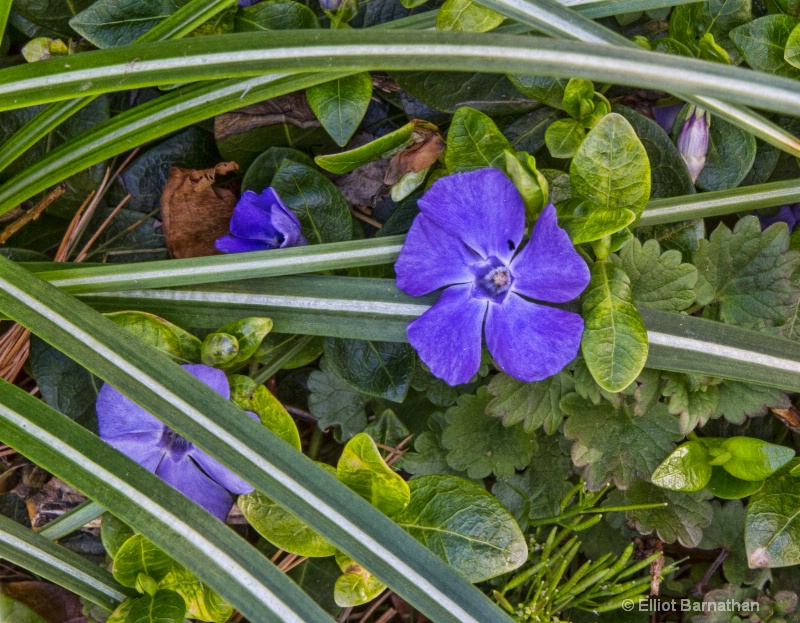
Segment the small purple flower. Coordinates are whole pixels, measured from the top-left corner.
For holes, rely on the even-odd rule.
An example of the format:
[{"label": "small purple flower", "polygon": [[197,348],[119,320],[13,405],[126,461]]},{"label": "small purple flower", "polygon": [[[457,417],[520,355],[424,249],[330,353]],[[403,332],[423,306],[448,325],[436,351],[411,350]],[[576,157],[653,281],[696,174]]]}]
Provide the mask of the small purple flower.
[{"label": "small purple flower", "polygon": [[421,212],[413,223],[395,266],[398,288],[416,297],[444,288],[437,302],[426,312],[407,326],[409,341],[435,375],[452,385],[467,383],[479,368],[484,322],[487,347],[500,369],[526,383],[556,374],[577,355],[584,324],[579,314],[529,301],[528,298],[551,303],[564,303],[577,297],[589,282],[589,270],[564,230],[558,227],[554,206],[546,206],[536,222],[530,239],[520,253],[516,253],[524,235],[525,217],[523,201],[511,181],[499,170],[486,169],[439,178],[418,202]]},{"label": "small purple flower", "polygon": [[[110,385],[106,383],[100,390],[96,404],[100,437],[121,452],[161,478],[224,522],[234,502],[230,493],[241,494],[252,492],[253,487],[201,450],[169,428],[156,418]],[[225,398],[230,399],[230,391],[226,374],[220,370],[200,364],[189,364],[182,367]],[[254,414],[247,412],[251,417],[258,418]]]},{"label": "small purple flower", "polygon": [[663,106],[656,106],[652,108],[652,113],[655,120],[663,130],[669,134],[672,132],[673,126],[678,115],[685,105],[682,103]]},{"label": "small purple flower", "polygon": [[682,126],[678,136],[677,143],[678,150],[687,165],[692,181],[695,182],[705,166],[709,140],[709,128],[710,120],[706,111],[695,107],[690,107],[688,115]]},{"label": "small purple flower", "polygon": [[780,207],[777,213],[769,216],[765,216],[759,213],[758,214],[762,230],[763,230],[775,223],[780,222],[785,222],[788,226],[790,233],[800,221],[800,202],[790,205],[784,205]]},{"label": "small purple flower", "polygon": [[217,250],[226,253],[238,253],[306,245],[307,241],[301,232],[301,225],[295,214],[285,207],[278,195],[272,188],[267,188],[260,194],[250,191],[245,191],[235,206],[230,223],[230,234],[217,239],[214,246]]}]

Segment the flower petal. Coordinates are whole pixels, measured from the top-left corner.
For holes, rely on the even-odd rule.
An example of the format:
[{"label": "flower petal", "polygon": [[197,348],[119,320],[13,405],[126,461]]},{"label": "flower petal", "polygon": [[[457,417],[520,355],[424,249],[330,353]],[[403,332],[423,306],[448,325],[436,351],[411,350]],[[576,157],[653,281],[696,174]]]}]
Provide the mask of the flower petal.
[{"label": "flower petal", "polygon": [[479,259],[457,238],[447,232],[421,213],[415,219],[405,241],[395,266],[398,288],[413,296],[420,296],[449,285],[472,282],[474,278],[468,267]]},{"label": "flower petal", "polygon": [[243,479],[198,448],[195,447],[190,453],[191,458],[194,459],[198,466],[212,479],[227,490],[236,494],[244,494],[253,491],[253,487]]},{"label": "flower petal", "polygon": [[96,409],[98,421],[98,433],[101,438],[107,441],[117,437],[141,433],[153,433],[158,440],[165,429],[164,424],[130,399],[125,396],[110,384],[105,383],[99,392],[96,404]]},{"label": "flower petal", "polygon": [[168,453],[158,466],[155,474],[224,522],[233,504],[233,499],[226,489],[204,474],[191,458],[187,455],[176,461]]},{"label": "flower petal", "polygon": [[574,359],[579,350],[584,322],[578,314],[530,302],[514,294],[510,294],[502,304],[490,304],[486,321],[486,339],[489,350],[499,367],[508,374],[524,382],[538,381],[556,374]]},{"label": "flower petal", "polygon": [[472,284],[464,284],[445,289],[437,302],[419,318],[409,323],[407,330],[410,343],[417,351],[421,359],[431,370],[434,375],[452,385],[467,383],[478,370],[481,358],[481,331],[488,301],[474,298],[470,295]]},{"label": "flower petal", "polygon": [[530,239],[522,250],[512,261],[511,269],[514,280],[511,291],[539,300],[556,303],[565,302],[575,298],[587,287],[590,277],[589,270],[585,262],[577,252],[567,233],[558,226],[555,208],[550,204],[544,209],[535,225]]},{"label": "flower petal", "polygon": [[228,400],[230,399],[230,388],[227,377],[223,371],[203,364],[186,364],[181,367]]},{"label": "flower petal", "polygon": [[165,453],[164,449],[159,443],[162,436],[160,432],[133,433],[106,439],[109,444],[150,471],[154,471]]},{"label": "flower petal", "polygon": [[458,173],[439,178],[420,199],[418,203],[422,213],[451,234],[461,240],[470,248],[486,259],[493,256],[507,264],[520,242],[524,232],[524,207],[521,197],[512,182],[499,170],[487,168],[465,173]]},{"label": "flower petal", "polygon": [[247,252],[269,250],[275,248],[263,241],[241,238],[231,235],[225,235],[215,240],[214,246],[219,251],[223,253],[242,253]]},{"label": "flower petal", "polygon": [[269,243],[272,248],[277,248],[282,242],[283,234],[276,227],[273,221],[273,214],[280,211],[281,206],[279,198],[271,188],[267,188],[260,194],[250,191],[245,191],[241,196],[235,207],[231,217],[230,230],[233,235],[238,237],[257,240]]},{"label": "flower petal", "polygon": [[[272,225],[284,236],[284,240],[280,245],[281,248],[296,246],[304,246],[308,244],[306,238],[302,235],[300,222],[296,215],[283,205],[277,194],[272,191],[277,200],[277,204],[273,208],[271,215]],[[272,190],[271,188],[266,190]]]}]

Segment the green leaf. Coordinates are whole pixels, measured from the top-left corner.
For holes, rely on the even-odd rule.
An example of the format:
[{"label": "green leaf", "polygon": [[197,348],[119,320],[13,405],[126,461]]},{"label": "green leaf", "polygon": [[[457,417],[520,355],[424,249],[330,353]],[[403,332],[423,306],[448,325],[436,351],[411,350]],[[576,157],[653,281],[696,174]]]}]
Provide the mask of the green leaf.
[{"label": "green leaf", "polygon": [[800,68],[800,24],[798,24],[792,31],[787,41],[784,55],[784,59],[790,64],[795,67]]},{"label": "green leaf", "polygon": [[682,439],[676,422],[662,403],[656,403],[639,414],[636,406],[622,400],[617,404],[602,402],[597,406],[573,393],[562,398],[561,407],[568,416],[563,435],[574,442],[572,448],[572,461],[579,467],[584,467],[583,476],[590,490],[599,490],[613,479],[618,488],[625,489],[632,485],[637,477],[648,478],[662,461],[672,450],[676,442]]},{"label": "green leaf", "polygon": [[642,480],[637,480],[626,492],[613,491],[609,496],[609,503],[613,505],[625,504],[636,505],[666,503],[665,507],[657,508],[630,510],[625,513],[628,519],[642,535],[655,531],[659,538],[666,543],[672,543],[678,540],[684,547],[693,548],[699,544],[703,535],[703,529],[711,523],[713,516],[713,509],[707,500],[708,494],[703,492],[687,493],[670,491],[661,489]]},{"label": "green leaf", "polygon": [[347,442],[337,465],[337,476],[339,480],[385,514],[391,517],[402,511],[409,504],[410,496],[408,485],[404,479],[389,468],[384,461],[371,437],[365,433],[360,433]]},{"label": "green leaf", "polygon": [[186,614],[186,605],[182,595],[172,590],[163,589],[156,592],[154,596],[144,595],[132,603],[125,618],[125,623],[182,623]]},{"label": "green leaf", "polygon": [[644,323],[634,305],[630,280],[623,270],[606,261],[598,261],[591,267],[591,280],[583,295],[582,309],[585,325],[581,346],[583,356],[592,375],[601,387],[612,392],[620,391],[632,383],[644,367],[648,354],[648,338]]},{"label": "green leaf", "polygon": [[239,496],[237,503],[248,523],[268,541],[277,547],[298,556],[319,557],[331,556],[336,553],[336,548],[323,537],[294,515],[259,491],[254,491],[248,494]]},{"label": "green leaf", "polygon": [[141,573],[148,575],[158,582],[162,580],[177,564],[176,562],[144,536],[140,534],[135,534],[122,545],[115,556],[112,571],[116,580],[124,586],[131,587],[135,586],[137,577]]},{"label": "green leaf", "polygon": [[750,67],[758,71],[771,73],[797,79],[800,78],[800,69],[792,66],[787,62],[789,58],[790,34],[800,24],[800,20],[788,15],[768,15],[739,26],[730,32],[730,37]]},{"label": "green leaf", "polygon": [[473,108],[461,107],[456,111],[448,131],[444,156],[447,168],[450,173],[470,171],[487,167],[493,167],[504,171],[505,161],[504,151],[511,149],[511,145],[494,123],[487,115]]},{"label": "green leaf", "polygon": [[574,196],[587,199],[609,210],[621,208],[632,210],[638,219],[649,199],[651,187],[650,174],[650,164],[644,147],[629,122],[619,114],[611,113],[602,118],[589,133],[578,150],[570,165],[570,178]]},{"label": "green leaf", "polygon": [[340,426],[339,439],[348,439],[364,429],[367,423],[365,407],[366,398],[343,382],[331,372],[325,357],[320,364],[320,370],[312,372],[308,381],[309,399],[309,410],[318,420],[318,425],[322,430],[335,426]]},{"label": "green leaf", "polygon": [[655,240],[649,240],[643,244],[635,238],[630,243],[623,247],[618,256],[611,256],[612,261],[621,267],[630,280],[633,299],[638,306],[664,311],[679,312],[690,306],[695,298],[694,287],[698,278],[698,270],[691,264],[683,263],[680,251],[670,250],[660,253],[660,244]]},{"label": "green leaf", "polygon": [[647,154],[651,170],[651,198],[670,197],[693,194],[695,190],[686,165],[675,144],[664,130],[654,121],[649,119],[625,106],[613,105],[612,111],[621,115],[632,125]]},{"label": "green leaf", "polygon": [[477,395],[466,395],[459,398],[455,406],[449,408],[446,413],[447,423],[442,435],[442,446],[450,451],[447,455],[447,463],[454,469],[465,470],[470,478],[482,478],[493,474],[501,478],[511,477],[515,469],[522,469],[529,464],[536,448],[535,436],[524,431],[521,425],[505,427],[503,421],[486,415],[486,409],[493,397],[485,386],[478,389]]},{"label": "green leaf", "polygon": [[312,244],[350,240],[352,235],[352,221],[346,201],[337,187],[320,173],[314,169],[306,165],[289,161],[285,161],[273,178],[271,185],[283,202],[300,220],[303,233]]},{"label": "green leaf", "polygon": [[372,93],[372,80],[369,73],[364,72],[341,78],[307,88],[306,93],[309,104],[323,127],[339,146],[345,146],[360,124],[368,107]]},{"label": "green leaf", "polygon": [[273,327],[273,323],[270,318],[256,317],[248,317],[225,325],[217,329],[216,333],[228,334],[236,338],[238,345],[238,351],[235,357],[231,361],[227,362],[226,367],[234,366],[245,362],[253,356],[261,344],[263,340]]},{"label": "green leaf", "polygon": [[[498,500],[482,487],[455,476],[431,475],[410,480],[411,502],[403,512],[394,518],[397,523],[471,582],[480,582],[516,569],[527,560],[528,550],[525,538],[511,515]],[[463,512],[466,507],[470,513]]]},{"label": "green leaf", "polygon": [[69,23],[74,30],[97,47],[102,49],[126,45],[131,43],[186,4],[187,0],[99,0],[72,18]]},{"label": "green leaf", "polygon": [[508,77],[512,84],[523,94],[552,108],[561,109],[565,90],[569,80],[550,77],[523,75],[515,75],[511,74]]},{"label": "green leaf", "polygon": [[239,352],[239,347],[238,340],[232,335],[224,333],[215,332],[208,334],[202,344],[201,353],[201,360],[204,365],[223,368],[232,365]]},{"label": "green leaf", "polygon": [[573,390],[574,385],[571,374],[565,370],[555,375],[541,381],[530,383],[521,382],[503,373],[495,375],[488,386],[488,390],[494,397],[486,408],[486,413],[491,416],[502,418],[503,425],[509,427],[522,422],[524,432],[531,433],[541,427],[547,435],[552,435],[559,429],[564,417],[559,405],[561,398]]},{"label": "green leaf", "polygon": [[779,324],[785,321],[798,296],[790,277],[800,264],[800,254],[794,251],[788,252],[789,243],[788,228],[780,222],[768,228],[762,233],[758,218],[750,215],[740,220],[732,231],[721,223],[707,241],[701,240],[693,261],[699,272],[697,287],[697,302],[703,305],[719,302],[721,319],[725,322],[745,326],[756,326],[762,323]]},{"label": "green leaf", "polygon": [[189,571],[181,567],[172,570],[159,584],[160,588],[176,592],[184,599],[186,611],[185,617],[211,623],[226,623],[233,613],[233,607],[224,600],[209,587],[203,583]]},{"label": "green leaf", "polygon": [[762,481],[769,477],[793,459],[796,451],[787,447],[770,443],[750,437],[737,436],[728,438],[721,442],[720,447],[731,454],[731,458],[722,465],[727,472],[736,478],[748,481]]},{"label": "green leaf", "polygon": [[106,317],[148,344],[166,353],[179,362],[190,363],[198,362],[200,358],[201,343],[199,339],[183,329],[156,315],[138,311],[125,311],[106,314]]},{"label": "green leaf", "polygon": [[325,352],[330,371],[346,384],[361,393],[387,399],[396,402],[402,402],[407,394],[415,367],[416,360],[414,351],[408,344],[329,338],[325,342]]},{"label": "green leaf", "polygon": [[605,208],[586,200],[574,199],[568,199],[557,204],[558,221],[560,226],[566,230],[574,245],[596,241],[624,229],[636,220],[636,215],[630,210],[622,208],[614,209]]},{"label": "green leaf", "polygon": [[436,19],[436,29],[443,30],[473,32],[486,32],[499,26],[505,19],[502,14],[487,8],[471,0],[447,0],[439,9]]},{"label": "green leaf", "polygon": [[47,620],[23,604],[6,595],[0,595],[0,616],[3,623],[47,623]]},{"label": "green leaf", "polygon": [[751,576],[755,573],[748,570],[747,559],[744,539],[745,519],[746,514],[744,505],[739,501],[733,501],[723,504],[715,500],[711,502],[714,513],[712,523],[704,529],[703,539],[699,545],[700,549],[715,549],[724,548],[729,552],[723,563],[723,570],[727,581],[735,585],[741,585],[747,576]]},{"label": "green leaf", "polygon": [[712,475],[706,487],[714,496],[723,499],[735,500],[750,496],[762,488],[764,481],[749,481],[738,479],[731,475],[719,465],[712,468]]},{"label": "green leaf", "polygon": [[442,446],[441,440],[442,432],[447,423],[444,413],[436,412],[428,418],[427,425],[429,429],[422,432],[414,438],[414,451],[406,453],[403,457],[403,469],[415,476],[421,476],[437,474],[463,475],[462,471],[451,468],[446,461],[448,450]]},{"label": "green leaf", "polygon": [[565,159],[572,158],[576,153],[585,139],[586,132],[580,121],[570,118],[556,120],[548,126],[544,136],[545,143],[551,155],[555,158],[560,158]]},{"label": "green leaf", "polygon": [[132,528],[110,513],[107,512],[102,515],[100,534],[104,548],[109,555],[114,558],[122,545],[131,537],[136,533]]},{"label": "green leaf", "polygon": [[709,129],[709,141],[705,165],[697,179],[696,183],[699,188],[707,191],[724,190],[734,188],[742,182],[752,167],[756,154],[757,149],[755,137],[747,131],[718,118],[712,118],[711,125]]},{"label": "green leaf", "polygon": [[342,607],[352,607],[364,604],[376,598],[387,586],[351,558],[341,553],[336,553],[336,561],[343,573],[336,581],[334,589],[334,597],[336,604]]},{"label": "green leaf", "polygon": [[319,28],[319,20],[312,10],[303,4],[289,0],[281,0],[277,2],[264,2],[251,6],[239,9],[235,15],[234,28],[235,32],[243,32],[273,30],[302,29],[312,29]]},{"label": "green leaf", "polygon": [[688,441],[677,448],[662,462],[652,475],[652,483],[659,487],[675,491],[694,492],[705,488],[712,475],[712,467],[708,462],[710,458],[704,445],[697,441]]},{"label": "green leaf", "polygon": [[412,139],[416,123],[412,121],[397,129],[364,145],[340,153],[318,156],[314,160],[318,166],[332,173],[341,174],[349,173],[357,168],[380,158],[387,152],[397,149]]},{"label": "green leaf", "polygon": [[74,16],[91,5],[93,0],[77,0],[73,2],[66,3],[59,0],[48,0],[42,1],[28,0],[18,1],[13,2],[13,11],[37,27],[45,30],[40,34],[64,37],[73,37],[73,31],[69,28],[68,23]]},{"label": "green leaf", "polygon": [[302,449],[299,432],[297,426],[292,418],[277,398],[263,385],[258,384],[249,377],[241,375],[232,375],[229,377],[231,396],[231,400],[243,409],[255,413],[259,418],[262,424],[299,451]]},{"label": "green leaf", "polygon": [[[288,160],[313,167],[314,162],[309,156],[302,152],[288,147],[271,147],[256,158],[248,168],[242,180],[242,191],[249,190],[259,193],[271,185],[273,177],[284,161]],[[254,6],[273,6],[260,4]]]},{"label": "green leaf", "polygon": [[762,488],[751,497],[748,504],[745,527],[745,538],[749,567],[754,568],[768,567],[773,568],[800,564],[800,488],[798,488],[798,478],[787,473],[767,479]]},{"label": "green leaf", "polygon": [[688,434],[698,426],[703,426],[711,419],[720,415],[718,412],[720,395],[718,380],[691,374],[686,375],[674,373],[665,373],[666,382],[662,391],[665,397],[670,413],[679,416],[679,424],[682,434]]},{"label": "green leaf", "polygon": [[766,414],[769,408],[787,408],[790,402],[786,394],[778,389],[767,387],[724,380],[719,386],[719,400],[714,418],[723,417],[729,422],[736,424],[743,424],[748,417],[758,417]]}]

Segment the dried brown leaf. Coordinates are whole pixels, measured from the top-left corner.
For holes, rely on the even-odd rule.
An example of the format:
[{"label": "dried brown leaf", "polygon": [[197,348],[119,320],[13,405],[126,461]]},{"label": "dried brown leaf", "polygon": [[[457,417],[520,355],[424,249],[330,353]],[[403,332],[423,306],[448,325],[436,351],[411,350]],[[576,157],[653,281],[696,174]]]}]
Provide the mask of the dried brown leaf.
[{"label": "dried brown leaf", "polygon": [[425,128],[417,128],[414,133],[420,135],[421,140],[395,155],[391,160],[383,182],[388,185],[393,185],[405,174],[411,172],[415,173],[423,170],[434,164],[444,151],[445,143],[436,131]]},{"label": "dried brown leaf", "polygon": [[303,129],[321,126],[309,105],[303,92],[294,92],[285,95],[261,102],[217,116],[215,120],[214,131],[217,140],[232,134],[243,133],[256,128],[281,124],[290,124]]}]

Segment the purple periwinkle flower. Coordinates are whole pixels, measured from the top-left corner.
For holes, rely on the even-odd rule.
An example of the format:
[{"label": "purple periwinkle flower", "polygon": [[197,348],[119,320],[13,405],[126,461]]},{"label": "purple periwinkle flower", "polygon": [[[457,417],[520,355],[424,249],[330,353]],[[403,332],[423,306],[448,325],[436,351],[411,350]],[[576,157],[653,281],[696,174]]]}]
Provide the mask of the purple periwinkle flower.
[{"label": "purple periwinkle flower", "polygon": [[307,241],[301,232],[301,225],[296,215],[287,208],[272,188],[267,188],[260,194],[250,191],[245,191],[235,206],[230,223],[230,233],[215,240],[215,249],[225,253],[238,253],[306,245]]},{"label": "purple periwinkle flower", "polygon": [[499,170],[485,169],[441,177],[419,200],[420,213],[413,223],[395,266],[398,288],[417,297],[445,287],[435,305],[407,326],[408,339],[433,374],[452,385],[467,383],[479,368],[484,325],[487,347],[500,369],[521,381],[537,381],[557,373],[577,355],[584,323],[578,314],[527,300],[561,303],[575,299],[589,283],[589,270],[565,231],[558,226],[554,206],[546,206],[536,222],[529,241],[518,253],[525,227],[524,203],[511,181]]},{"label": "purple periwinkle flower", "polygon": [[[234,502],[230,493],[241,494],[252,492],[253,487],[174,431],[110,385],[106,383],[100,390],[96,404],[99,434],[102,439],[165,481],[224,522]],[[223,371],[201,364],[189,364],[182,367],[225,398],[230,399],[230,390],[227,378]],[[258,418],[254,414],[247,412],[251,417]]]},{"label": "purple periwinkle flower", "polygon": [[800,221],[800,202],[791,205],[786,205],[780,206],[777,213],[767,216],[757,213],[759,218],[762,230],[778,222],[782,222],[787,223],[790,233]]},{"label": "purple periwinkle flower", "polygon": [[709,130],[710,120],[707,112],[695,107],[691,107],[678,135],[677,146],[680,154],[687,165],[692,181],[695,182],[705,166],[709,140]]},{"label": "purple periwinkle flower", "polygon": [[673,126],[678,115],[685,105],[682,103],[675,104],[662,106],[654,106],[652,109],[652,113],[655,120],[664,131],[671,134]]}]

